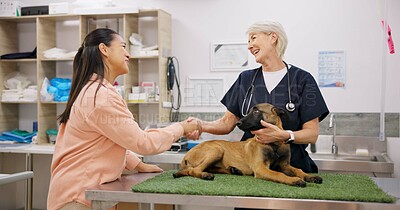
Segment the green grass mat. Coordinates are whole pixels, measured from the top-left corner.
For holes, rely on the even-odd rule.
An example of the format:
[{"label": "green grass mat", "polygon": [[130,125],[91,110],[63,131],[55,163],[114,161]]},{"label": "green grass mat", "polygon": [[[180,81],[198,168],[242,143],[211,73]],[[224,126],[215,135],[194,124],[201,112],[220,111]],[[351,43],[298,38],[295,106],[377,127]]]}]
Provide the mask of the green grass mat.
[{"label": "green grass mat", "polygon": [[174,169],[163,173],[132,187],[133,192],[159,193],[197,195],[241,196],[269,197],[280,198],[310,199],[367,202],[394,203],[396,199],[386,193],[376,185],[372,179],[365,175],[351,174],[342,174],[324,173],[318,175],[324,179],[322,184],[307,183],[307,187],[303,188],[257,179],[251,176],[241,176],[221,174],[215,174],[215,181],[209,181],[187,176],[175,179],[173,177]]}]

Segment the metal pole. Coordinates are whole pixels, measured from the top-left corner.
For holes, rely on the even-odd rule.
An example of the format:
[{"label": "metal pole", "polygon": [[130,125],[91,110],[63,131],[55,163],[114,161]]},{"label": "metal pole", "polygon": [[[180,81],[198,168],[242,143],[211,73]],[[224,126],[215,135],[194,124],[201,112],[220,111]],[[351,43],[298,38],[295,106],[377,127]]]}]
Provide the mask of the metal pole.
[{"label": "metal pole", "polygon": [[[32,204],[33,180],[32,178],[26,180],[26,185],[25,202],[25,210],[32,210]],[[33,171],[32,168],[32,154],[28,153],[26,153],[26,171]]]}]

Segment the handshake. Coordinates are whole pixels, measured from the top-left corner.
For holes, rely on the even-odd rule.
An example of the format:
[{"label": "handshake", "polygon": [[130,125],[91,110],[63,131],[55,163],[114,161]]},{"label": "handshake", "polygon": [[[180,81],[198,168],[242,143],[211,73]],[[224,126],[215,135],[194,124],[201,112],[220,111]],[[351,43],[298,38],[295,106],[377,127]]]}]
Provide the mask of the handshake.
[{"label": "handshake", "polygon": [[202,126],[202,121],[196,118],[189,118],[185,120],[180,122],[180,125],[183,127],[184,131],[184,136],[188,137],[186,138],[197,140],[201,134],[203,129]]}]

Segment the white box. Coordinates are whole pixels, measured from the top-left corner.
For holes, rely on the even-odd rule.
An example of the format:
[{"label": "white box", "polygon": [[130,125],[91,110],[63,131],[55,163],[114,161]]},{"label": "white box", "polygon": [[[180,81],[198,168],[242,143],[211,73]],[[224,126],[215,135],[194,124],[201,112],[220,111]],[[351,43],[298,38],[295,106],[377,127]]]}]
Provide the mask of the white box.
[{"label": "white box", "polygon": [[10,17],[21,16],[21,2],[17,1],[7,0],[0,0],[0,17]]},{"label": "white box", "polygon": [[59,3],[49,3],[49,14],[68,14],[69,12],[69,3],[67,2],[61,2]]},{"label": "white box", "polygon": [[141,91],[141,87],[139,86],[133,86],[132,89],[132,93],[137,94],[139,94]]},{"label": "white box", "polygon": [[144,92],[148,94],[153,93],[154,95],[155,89],[155,82],[153,81],[142,81],[140,84],[141,87],[143,91]]},{"label": "white box", "polygon": [[138,93],[140,94],[134,93],[129,93],[128,96],[128,102],[133,103],[143,103],[147,102],[147,94],[145,93]]}]

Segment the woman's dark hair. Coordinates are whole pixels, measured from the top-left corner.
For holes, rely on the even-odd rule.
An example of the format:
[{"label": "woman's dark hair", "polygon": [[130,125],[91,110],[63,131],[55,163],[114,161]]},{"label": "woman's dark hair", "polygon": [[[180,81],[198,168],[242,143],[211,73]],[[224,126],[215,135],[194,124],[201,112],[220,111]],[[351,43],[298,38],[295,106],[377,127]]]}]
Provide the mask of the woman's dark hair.
[{"label": "woman's dark hair", "polygon": [[103,28],[99,28],[94,30],[88,34],[85,38],[74,59],[73,64],[73,69],[71,89],[69,95],[68,101],[66,107],[64,111],[58,118],[60,124],[67,122],[70,116],[70,112],[73,104],[85,85],[88,83],[94,73],[97,73],[97,78],[91,82],[91,86],[96,80],[100,80],[100,83],[96,91],[95,97],[101,85],[105,75],[105,69],[100,50],[99,49],[99,44],[103,43],[107,46],[109,46],[114,38],[118,33],[110,29]]}]

